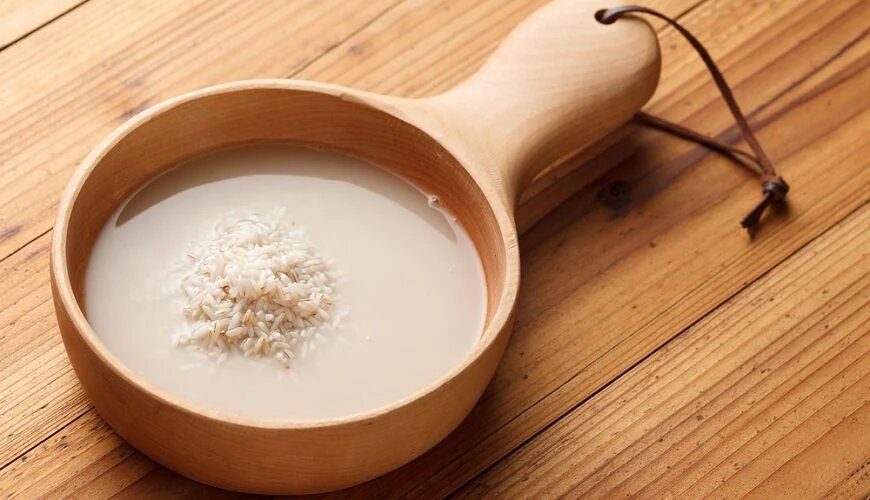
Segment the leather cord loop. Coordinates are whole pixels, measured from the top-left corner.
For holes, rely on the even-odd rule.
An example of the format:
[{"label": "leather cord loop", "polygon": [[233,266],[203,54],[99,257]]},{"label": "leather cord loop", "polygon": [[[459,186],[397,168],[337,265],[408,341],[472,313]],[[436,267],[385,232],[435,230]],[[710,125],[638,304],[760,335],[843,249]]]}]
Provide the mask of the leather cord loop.
[{"label": "leather cord loop", "polygon": [[751,167],[761,176],[763,200],[740,222],[752,239],[756,234],[763,214],[770,205],[783,203],[790,187],[776,171],[751,128],[723,75],[706,49],[691,33],[674,19],[647,7],[632,5],[626,5],[600,10],[595,13],[596,20],[603,24],[611,24],[625,15],[639,13],[653,16],[665,21],[685,37],[701,57],[711,74],[752,153],[735,147],[672,122],[640,112],[634,117],[642,124],[706,146],[728,157],[737,162]]}]

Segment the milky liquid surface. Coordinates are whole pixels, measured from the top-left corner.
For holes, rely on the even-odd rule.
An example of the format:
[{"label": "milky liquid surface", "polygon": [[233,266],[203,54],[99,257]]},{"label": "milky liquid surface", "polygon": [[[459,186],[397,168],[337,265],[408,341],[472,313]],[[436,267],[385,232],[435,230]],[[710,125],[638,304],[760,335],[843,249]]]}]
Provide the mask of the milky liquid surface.
[{"label": "milky liquid surface", "polygon": [[[356,159],[333,153],[303,149],[257,148],[219,153],[190,161],[152,181],[119,208],[101,232],[92,253],[86,275],[85,306],[87,319],[107,348],[131,370],[172,396],[197,405],[237,416],[301,420],[340,418],[381,407],[408,397],[443,377],[467,357],[482,333],[485,313],[485,282],[480,260],[467,233],[447,213],[429,206],[426,195],[393,174]],[[182,311],[185,302],[173,264],[183,259],[190,242],[201,238],[229,211],[270,213],[277,208],[286,209],[286,222],[305,230],[318,255],[334,260],[332,269],[338,281],[339,307],[348,313],[336,330],[322,328],[317,338],[305,345],[289,369],[270,359],[246,358],[234,352],[221,364],[175,346],[173,336],[190,329]]]}]

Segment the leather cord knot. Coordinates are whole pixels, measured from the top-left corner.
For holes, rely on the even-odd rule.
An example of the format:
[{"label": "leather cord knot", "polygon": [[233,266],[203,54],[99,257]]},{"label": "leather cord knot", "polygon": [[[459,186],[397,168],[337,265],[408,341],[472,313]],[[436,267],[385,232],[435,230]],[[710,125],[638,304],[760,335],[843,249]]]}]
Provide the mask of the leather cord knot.
[{"label": "leather cord knot", "polygon": [[755,208],[741,220],[741,226],[747,230],[751,238],[755,236],[762,216],[767,207],[771,205],[783,202],[789,189],[788,184],[780,177],[775,178],[762,181],[763,199]]},{"label": "leather cord knot", "polygon": [[722,73],[702,44],[685,28],[675,20],[647,7],[632,5],[623,5],[595,12],[595,20],[608,26],[626,14],[639,13],[650,15],[665,21],[683,35],[697,52],[707,67],[742,134],[744,139],[751,149],[751,153],[669,121],[640,112],[635,117],[639,123],[706,146],[722,154],[743,165],[748,165],[761,175],[763,199],[741,222],[751,238],[755,236],[764,213],[769,206],[784,203],[789,187],[783,178],[777,173],[749,125]]},{"label": "leather cord knot", "polygon": [[762,184],[763,192],[765,196],[770,195],[773,199],[774,202],[779,202],[784,200],[789,190],[789,185],[780,176],[773,179],[764,180]]}]

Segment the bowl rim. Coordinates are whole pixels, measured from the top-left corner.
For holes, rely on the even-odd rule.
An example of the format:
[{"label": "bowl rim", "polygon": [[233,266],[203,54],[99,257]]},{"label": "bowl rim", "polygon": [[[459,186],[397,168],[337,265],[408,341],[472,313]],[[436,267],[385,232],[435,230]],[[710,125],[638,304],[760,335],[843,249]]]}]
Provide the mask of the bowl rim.
[{"label": "bowl rim", "polygon": [[[391,97],[327,83],[290,79],[254,79],[237,81],[206,87],[165,100],[132,117],[116,128],[95,147],[76,168],[63,192],[51,238],[50,265],[54,297],[64,309],[78,337],[103,364],[131,386],[180,412],[239,426],[275,430],[296,430],[329,428],[365,422],[406,407],[432,394],[471,368],[494,345],[496,338],[508,332],[515,308],[519,283],[519,251],[512,209],[505,206],[503,196],[482,173],[485,169],[468,167],[485,160],[467,154],[460,141],[452,140],[449,134],[432,134],[432,127],[419,118],[407,104],[416,100]],[[211,408],[169,393],[127,366],[105,346],[87,320],[81,307],[73,292],[67,261],[67,240],[72,211],[79,193],[96,166],[115,145],[140,126],[157,116],[187,102],[219,94],[270,89],[308,92],[328,95],[360,104],[398,119],[415,128],[445,149],[466,170],[482,193],[493,212],[505,250],[505,273],[502,290],[493,315],[472,350],[465,355],[461,362],[443,375],[413,393],[385,405],[339,417],[307,420],[248,416]]]}]

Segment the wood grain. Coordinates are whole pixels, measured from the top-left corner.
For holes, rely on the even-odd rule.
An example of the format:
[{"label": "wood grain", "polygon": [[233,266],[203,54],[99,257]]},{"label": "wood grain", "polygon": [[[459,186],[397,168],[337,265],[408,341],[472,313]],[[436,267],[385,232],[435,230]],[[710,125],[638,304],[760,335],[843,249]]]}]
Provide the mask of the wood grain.
[{"label": "wood grain", "polygon": [[[99,492],[107,489],[101,484],[106,481],[110,488],[121,489],[134,481],[125,479],[131,472],[134,477],[153,468],[153,464],[120,439],[93,411],[75,420],[61,432],[52,436],[37,448],[42,453],[32,453],[31,458],[2,471],[6,477],[0,490],[5,497],[14,493],[28,499],[49,495],[58,497],[76,493],[83,493],[82,488],[103,497]],[[81,456],[88,456],[91,460],[80,460]],[[65,456],[63,460],[55,459],[61,454]]]},{"label": "wood grain", "polygon": [[732,498],[749,494],[762,498],[819,498],[870,462],[870,310],[866,306],[870,298],[870,206],[865,206],[809,244],[629,372],[462,490],[460,497],[475,498],[485,493],[502,498],[523,496],[612,497],[697,497]]},{"label": "wood grain", "polygon": [[113,128],[150,105],[183,92],[227,81],[261,77],[282,77],[293,73],[331,49],[395,3],[390,0],[362,3],[348,10],[340,0],[287,2],[279,0],[259,0],[255,9],[252,3],[234,1],[172,0],[157,2],[93,0],[0,53],[0,74],[9,75],[0,85],[0,242],[0,259],[50,229],[61,190],[75,165]]},{"label": "wood grain", "polygon": [[0,462],[4,465],[85,411],[90,405],[73,373],[59,336],[50,294],[48,259],[49,235],[44,235],[32,243],[23,251],[0,263],[0,275],[6,276],[14,286],[0,288],[0,303],[4,304],[0,312],[0,392],[3,396],[0,402]]},{"label": "wood grain", "polygon": [[[755,81],[735,90],[741,104],[748,99],[771,100],[795,82],[784,80],[785,85],[758,84],[758,78],[765,79],[767,74],[784,71],[790,74],[786,67],[801,68],[796,74],[807,74],[840,55],[830,51],[832,46],[847,47],[865,37],[866,28],[858,18],[868,15],[866,6],[859,6],[857,17],[845,13],[856,4],[843,2],[833,5],[802,1],[788,3],[788,10],[772,4],[758,5],[738,2],[720,3],[717,8],[699,8],[689,14],[694,20],[693,29],[726,73],[728,83],[740,82],[755,75]],[[706,112],[717,113],[716,124],[730,123],[731,119],[719,97],[710,85],[710,79],[694,51],[688,50],[684,41],[672,30],[662,32],[663,70],[659,88],[646,111],[690,126],[724,140],[738,140],[737,129],[710,125]],[[526,204],[530,209],[517,221],[521,228],[529,228],[555,207],[569,199],[595,179],[602,180],[604,174],[628,162],[637,161],[636,157],[661,146],[659,134],[637,134],[625,129],[622,134],[615,134],[593,154],[583,154],[547,172],[525,195]],[[832,29],[819,30],[820,26],[833,19],[851,26],[838,33]],[[791,24],[768,23],[781,15],[788,17]],[[682,148],[671,150],[671,155],[684,154],[690,146],[684,144]],[[782,57],[768,58],[776,53]]]},{"label": "wood grain", "polygon": [[87,0],[42,0],[38,1],[26,0],[4,0],[0,5],[0,50],[10,45],[80,5]]},{"label": "wood grain", "polygon": [[[349,9],[350,16],[343,15],[340,2],[258,0],[256,10],[234,0],[216,2],[171,0],[157,5],[91,0],[71,15],[64,17],[0,54],[0,71],[20,73],[17,77],[0,83],[0,174],[0,260],[51,228],[60,192],[73,168],[102,137],[133,114],[174,95],[217,83],[259,77],[295,77],[343,84],[377,92],[415,97],[445,90],[473,72],[512,27],[547,0],[514,0],[509,3],[496,0],[382,0],[362,3],[364,8]],[[675,14],[702,0],[656,0],[650,4]],[[77,118],[63,127],[50,126],[74,109]],[[159,39],[161,46],[152,48],[151,39]],[[138,54],[134,61],[126,59],[128,52]],[[56,79],[42,78],[46,74],[58,75]],[[52,100],[38,98],[52,94]]]},{"label": "wood grain", "polygon": [[[791,2],[774,5],[709,1],[689,12],[685,22],[710,48],[736,90],[739,100],[763,129],[762,140],[793,186],[791,215],[772,217],[753,246],[744,241],[736,222],[759,195],[754,180],[701,149],[646,131],[629,130],[617,145],[607,149],[584,172],[563,166],[531,191],[540,203],[548,189],[569,200],[522,237],[525,272],[519,325],[503,365],[484,402],[462,428],[435,451],[401,471],[349,493],[366,494],[437,493],[451,491],[536,434],[675,335],[866,201],[868,152],[860,139],[868,133],[866,65],[868,49],[862,23],[868,8],[859,2]],[[493,1],[475,9],[428,2],[404,2],[327,54],[332,61],[324,65],[339,83],[354,84],[354,78],[367,77],[362,87],[420,95],[450,85],[450,70],[456,79],[469,73],[452,55],[482,59],[484,50],[474,42],[479,37],[491,46],[521,9],[531,9],[531,3],[520,2],[498,9]],[[0,472],[0,490],[43,487],[26,479],[41,469],[57,471],[51,483],[67,492],[91,486],[106,494],[125,487],[124,494],[152,493],[166,487],[180,493],[201,493],[202,487],[158,468],[136,455],[125,456],[116,437],[113,454],[90,446],[60,447],[61,438],[89,440],[87,427],[74,425],[57,433]],[[695,56],[669,31],[663,31],[664,75],[651,110],[730,140],[737,136]],[[14,403],[40,416],[15,431],[29,433],[31,446],[59,429],[85,405],[76,407],[74,395],[55,400],[49,391],[78,386],[64,363],[36,378],[29,377],[2,394],[30,394]],[[41,335],[58,346],[45,287],[34,286],[36,292],[19,307],[3,298],[1,335],[21,335],[6,323],[14,320],[26,328],[24,336]],[[853,497],[867,492],[866,475],[859,470],[830,493]],[[54,358],[49,357],[7,369],[5,363],[26,351],[3,349],[0,359],[2,374],[25,373]],[[36,254],[27,274],[9,274],[12,283],[44,271],[47,262]],[[48,401],[56,411],[72,400],[73,412],[54,415],[35,411]],[[37,204],[49,203],[58,186],[30,194]],[[21,258],[48,241],[45,236],[15,255]],[[58,172],[69,171],[76,160],[70,155]],[[9,291],[9,300],[20,301],[27,293]],[[102,134],[85,130],[78,142]],[[412,69],[397,75],[395,70],[406,63]],[[136,87],[122,95],[136,100]],[[34,162],[16,174],[32,173]],[[404,63],[390,66],[392,58],[403,58]],[[10,470],[16,470],[17,484],[10,480]],[[62,349],[53,354],[65,363]],[[50,331],[38,332],[42,321]],[[306,72],[320,69],[315,61]],[[95,417],[91,411],[77,420]]]}]

